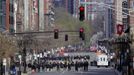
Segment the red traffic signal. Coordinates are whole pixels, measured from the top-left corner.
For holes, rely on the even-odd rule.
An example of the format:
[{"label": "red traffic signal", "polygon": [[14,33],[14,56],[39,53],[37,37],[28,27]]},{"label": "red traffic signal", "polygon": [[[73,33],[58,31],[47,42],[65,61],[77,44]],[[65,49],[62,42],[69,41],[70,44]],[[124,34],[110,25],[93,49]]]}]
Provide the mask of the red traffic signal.
[{"label": "red traffic signal", "polygon": [[54,39],[58,39],[59,35],[59,30],[58,29],[54,29]]},{"label": "red traffic signal", "polygon": [[84,32],[84,28],[80,28],[80,32]]},{"label": "red traffic signal", "polygon": [[82,38],[84,34],[84,28],[80,28],[79,33],[79,37]]},{"label": "red traffic signal", "polygon": [[120,35],[121,35],[124,29],[124,26],[120,24],[118,24],[117,27],[117,34]]},{"label": "red traffic signal", "polygon": [[82,21],[85,19],[85,10],[84,6],[80,6],[79,9],[79,20]]},{"label": "red traffic signal", "polygon": [[80,11],[84,11],[84,7],[82,6],[80,6],[79,9]]}]

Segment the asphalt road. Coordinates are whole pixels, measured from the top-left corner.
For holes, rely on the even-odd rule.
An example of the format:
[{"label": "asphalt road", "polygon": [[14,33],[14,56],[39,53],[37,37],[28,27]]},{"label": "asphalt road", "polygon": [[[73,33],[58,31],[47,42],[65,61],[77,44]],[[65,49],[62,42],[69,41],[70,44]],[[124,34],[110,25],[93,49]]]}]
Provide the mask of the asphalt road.
[{"label": "asphalt road", "polygon": [[114,69],[110,68],[106,68],[102,67],[98,68],[96,67],[92,67],[88,70],[90,71],[83,72],[85,71],[77,71],[79,72],[73,71],[64,71],[56,72],[58,71],[48,72],[41,72],[29,74],[30,75],[117,75],[117,74]]}]

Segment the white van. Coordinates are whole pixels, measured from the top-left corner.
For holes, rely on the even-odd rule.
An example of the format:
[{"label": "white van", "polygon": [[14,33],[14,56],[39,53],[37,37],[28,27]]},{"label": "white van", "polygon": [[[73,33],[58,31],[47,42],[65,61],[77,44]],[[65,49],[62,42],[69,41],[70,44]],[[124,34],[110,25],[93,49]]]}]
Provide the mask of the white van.
[{"label": "white van", "polygon": [[101,55],[97,55],[97,67],[103,66],[108,67],[109,63],[108,60],[108,56],[104,54],[99,54]]}]

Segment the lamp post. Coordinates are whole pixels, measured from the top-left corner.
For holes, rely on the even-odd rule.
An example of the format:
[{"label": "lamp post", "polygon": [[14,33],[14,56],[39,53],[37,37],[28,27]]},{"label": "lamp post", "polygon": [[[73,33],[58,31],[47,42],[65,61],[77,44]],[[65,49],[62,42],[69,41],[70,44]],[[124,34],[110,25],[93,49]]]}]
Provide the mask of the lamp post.
[{"label": "lamp post", "polygon": [[2,60],[0,57],[0,75],[3,75],[3,69],[2,66],[3,68]]},{"label": "lamp post", "polygon": [[27,73],[26,68],[27,64],[26,66],[26,48],[24,46],[23,53],[23,57],[24,65],[24,69],[23,73]]},{"label": "lamp post", "polygon": [[19,53],[18,58],[19,56],[19,68],[18,75],[21,75],[21,63],[22,57]]}]

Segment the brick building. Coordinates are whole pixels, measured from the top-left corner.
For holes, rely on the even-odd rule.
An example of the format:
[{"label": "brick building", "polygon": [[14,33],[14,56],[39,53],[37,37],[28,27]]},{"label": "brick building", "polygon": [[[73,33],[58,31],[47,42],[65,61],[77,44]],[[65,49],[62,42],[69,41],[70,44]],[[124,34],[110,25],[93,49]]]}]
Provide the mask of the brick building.
[{"label": "brick building", "polygon": [[0,31],[3,31],[1,32],[5,31],[10,32],[14,32],[14,16],[13,18],[14,14],[13,16],[14,11],[14,7],[13,2],[15,0],[0,0]]}]

